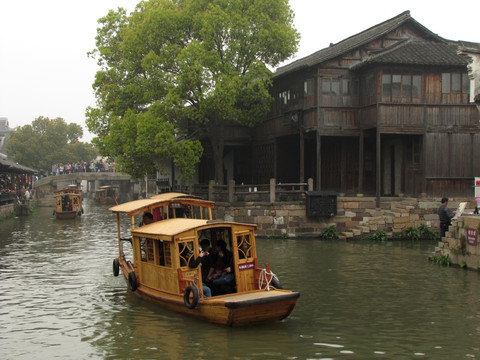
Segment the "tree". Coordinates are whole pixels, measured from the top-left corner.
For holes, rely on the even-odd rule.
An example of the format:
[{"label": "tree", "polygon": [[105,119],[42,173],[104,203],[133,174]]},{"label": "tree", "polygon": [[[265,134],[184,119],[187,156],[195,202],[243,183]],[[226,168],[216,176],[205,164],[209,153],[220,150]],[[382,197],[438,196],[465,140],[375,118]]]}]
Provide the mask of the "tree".
[{"label": "tree", "polygon": [[[274,67],[296,52],[299,35],[292,25],[293,15],[287,0],[151,0],[141,2],[129,17],[122,8],[111,12],[99,21],[102,26],[97,31],[97,48],[90,54],[97,58],[101,70],[97,72],[94,85],[97,99],[97,108],[87,108],[87,125],[92,133],[97,134],[96,143],[103,153],[117,157],[127,157],[133,154],[120,153],[126,149],[115,145],[114,138],[126,140],[124,135],[138,136],[129,142],[137,142],[136,146],[128,148],[136,155],[149,154],[139,148],[139,144],[145,144],[139,131],[133,131],[133,124],[125,125],[126,116],[133,120],[133,114],[147,113],[154,106],[162,110],[148,120],[173,124],[171,130],[174,137],[183,136],[183,142],[190,150],[184,153],[175,153],[177,166],[180,162],[190,170],[194,164],[189,155],[199,159],[198,146],[191,140],[185,139],[186,134],[194,134],[198,139],[208,137],[213,150],[215,166],[215,178],[218,183],[223,183],[224,130],[226,125],[235,124],[253,126],[262,120],[270,108],[272,98],[269,93],[271,74],[269,67]],[[162,144],[158,142],[156,152],[166,155],[170,143]],[[140,126],[142,118],[138,116],[136,126]]]},{"label": "tree", "polygon": [[53,164],[79,161],[83,160],[87,161],[96,157],[96,151],[92,145],[80,142],[79,138],[83,135],[83,131],[80,125],[72,123],[68,124],[61,118],[50,119],[46,117],[39,117],[30,124],[17,128],[9,134],[6,146],[7,154],[20,164],[36,169],[49,170]]}]

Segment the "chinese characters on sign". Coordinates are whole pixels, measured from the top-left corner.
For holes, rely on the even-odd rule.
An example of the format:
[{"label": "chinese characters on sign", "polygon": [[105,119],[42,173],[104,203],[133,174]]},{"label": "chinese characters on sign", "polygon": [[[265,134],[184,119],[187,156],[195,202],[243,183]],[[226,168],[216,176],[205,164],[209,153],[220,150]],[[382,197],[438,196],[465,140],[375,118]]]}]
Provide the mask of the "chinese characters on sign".
[{"label": "chinese characters on sign", "polygon": [[238,267],[239,271],[247,270],[250,269],[254,268],[254,262],[249,263],[239,264]]},{"label": "chinese characters on sign", "polygon": [[477,237],[478,239],[477,233],[477,229],[469,228],[467,228],[467,243],[470,245],[476,246],[477,244]]}]

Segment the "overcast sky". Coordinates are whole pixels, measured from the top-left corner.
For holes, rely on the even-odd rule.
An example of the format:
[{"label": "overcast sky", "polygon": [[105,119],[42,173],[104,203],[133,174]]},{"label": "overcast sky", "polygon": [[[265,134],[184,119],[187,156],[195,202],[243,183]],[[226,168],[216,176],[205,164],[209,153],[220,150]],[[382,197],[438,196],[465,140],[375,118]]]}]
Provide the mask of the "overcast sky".
[{"label": "overcast sky", "polygon": [[[129,12],[133,11],[139,0],[84,0],[80,1],[66,0],[0,0],[0,117],[7,117],[11,128],[28,124],[40,116],[52,118],[61,117],[68,123],[76,123],[84,127],[83,141],[90,141],[93,136],[85,129],[85,108],[96,105],[92,85],[98,67],[93,59],[87,57],[86,53],[95,47],[95,39],[98,19],[107,14],[109,9],[125,8]],[[294,59],[303,57],[373,26],[408,10],[414,19],[436,34],[447,39],[480,42],[480,0],[469,0],[457,2],[449,0],[360,1],[356,0],[331,1],[323,0],[289,0],[295,15],[295,26],[301,35],[300,48]]]}]

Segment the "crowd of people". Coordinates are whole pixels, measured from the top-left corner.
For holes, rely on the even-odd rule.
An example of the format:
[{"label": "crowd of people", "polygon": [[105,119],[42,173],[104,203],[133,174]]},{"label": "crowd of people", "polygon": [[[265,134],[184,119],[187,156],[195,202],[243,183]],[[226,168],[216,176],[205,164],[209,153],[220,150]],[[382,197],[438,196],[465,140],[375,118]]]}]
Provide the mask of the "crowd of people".
[{"label": "crowd of people", "polygon": [[33,199],[34,195],[34,191],[33,186],[34,181],[38,180],[38,176],[34,175],[15,175],[3,173],[0,176],[0,194],[15,194],[17,201],[21,202],[25,200]]},{"label": "crowd of people", "polygon": [[109,161],[96,160],[92,160],[88,162],[82,160],[77,162],[62,164],[64,163],[52,164],[51,175],[59,175],[68,174],[82,172],[107,172],[114,171],[113,163]]}]

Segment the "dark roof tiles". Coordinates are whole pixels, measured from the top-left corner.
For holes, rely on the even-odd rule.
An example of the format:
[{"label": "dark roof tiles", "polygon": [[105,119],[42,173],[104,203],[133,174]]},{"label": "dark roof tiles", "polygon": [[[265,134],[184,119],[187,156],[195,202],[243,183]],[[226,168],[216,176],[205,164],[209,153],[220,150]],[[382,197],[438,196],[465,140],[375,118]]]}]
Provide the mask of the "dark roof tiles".
[{"label": "dark roof tiles", "polygon": [[407,40],[389,49],[385,49],[380,52],[369,56],[360,63],[351,68],[356,69],[367,64],[381,63],[386,64],[431,65],[429,66],[466,66],[467,62],[461,57],[457,53],[458,46],[451,43],[435,42],[416,40]]},{"label": "dark roof tiles", "polygon": [[310,55],[286,65],[277,69],[274,75],[276,77],[330,60],[347,52],[365,45],[385,35],[394,30],[403,24],[409,22],[416,26],[420,31],[424,33],[425,37],[433,40],[437,42],[447,43],[447,41],[435,34],[413,19],[410,15],[410,11],[406,11],[386,21],[376,25],[357,34],[347,38],[336,44],[333,44],[329,47],[318,51]]}]

